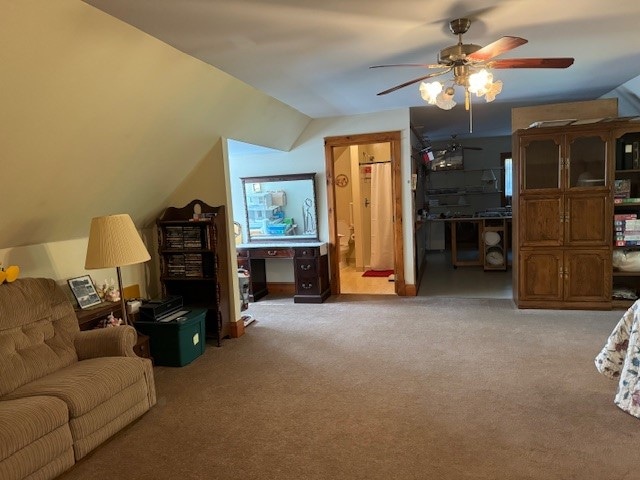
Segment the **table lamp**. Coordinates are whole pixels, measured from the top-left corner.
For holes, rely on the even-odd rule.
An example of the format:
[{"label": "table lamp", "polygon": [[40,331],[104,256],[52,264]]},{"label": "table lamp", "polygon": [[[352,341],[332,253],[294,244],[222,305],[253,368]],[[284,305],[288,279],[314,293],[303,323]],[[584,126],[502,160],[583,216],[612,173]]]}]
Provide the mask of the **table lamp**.
[{"label": "table lamp", "polygon": [[117,271],[118,285],[124,323],[130,325],[127,315],[120,268],[127,265],[142,263],[150,260],[150,256],[132,220],[128,214],[118,214],[92,218],[85,264],[85,269],[98,269],[115,267]]}]

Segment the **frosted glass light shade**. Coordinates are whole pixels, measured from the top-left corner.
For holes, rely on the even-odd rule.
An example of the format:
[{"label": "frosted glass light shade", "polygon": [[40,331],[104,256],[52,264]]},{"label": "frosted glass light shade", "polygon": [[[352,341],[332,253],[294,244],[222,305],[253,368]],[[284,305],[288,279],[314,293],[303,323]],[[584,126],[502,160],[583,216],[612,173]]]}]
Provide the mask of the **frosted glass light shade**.
[{"label": "frosted glass light shade", "polygon": [[439,93],[436,98],[436,105],[440,108],[445,110],[449,110],[453,108],[456,104],[454,97],[455,91],[452,87],[448,87]]},{"label": "frosted glass light shade", "polygon": [[435,104],[437,95],[441,92],[443,87],[441,83],[436,81],[429,83],[421,82],[419,89],[422,98],[429,104]]},{"label": "frosted glass light shade", "polygon": [[117,267],[141,263],[150,260],[150,256],[130,216],[126,214],[111,215],[93,218],[91,222],[85,265],[85,269],[93,269]]}]

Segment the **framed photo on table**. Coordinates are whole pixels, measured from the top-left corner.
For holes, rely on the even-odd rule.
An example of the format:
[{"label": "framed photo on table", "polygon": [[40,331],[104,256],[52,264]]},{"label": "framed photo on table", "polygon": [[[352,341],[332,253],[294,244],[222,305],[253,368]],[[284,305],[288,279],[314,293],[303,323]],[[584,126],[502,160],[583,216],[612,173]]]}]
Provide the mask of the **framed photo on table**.
[{"label": "framed photo on table", "polygon": [[72,292],[76,299],[80,308],[84,309],[101,303],[101,300],[89,275],[73,278],[68,280],[68,283]]}]

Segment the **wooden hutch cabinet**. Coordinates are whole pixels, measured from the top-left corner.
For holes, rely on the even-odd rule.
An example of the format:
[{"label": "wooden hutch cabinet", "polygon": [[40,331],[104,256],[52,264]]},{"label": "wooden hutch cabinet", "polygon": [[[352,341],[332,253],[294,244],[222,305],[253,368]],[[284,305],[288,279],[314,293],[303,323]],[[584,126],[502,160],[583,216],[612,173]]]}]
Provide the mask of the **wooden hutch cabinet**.
[{"label": "wooden hutch cabinet", "polygon": [[163,296],[177,295],[182,297],[185,308],[206,308],[206,336],[215,339],[220,346],[221,339],[230,335],[230,297],[228,275],[229,271],[226,216],[224,206],[212,207],[199,200],[194,200],[183,208],[168,207],[157,221],[157,228],[160,264],[160,278]]},{"label": "wooden hutch cabinet", "polygon": [[609,309],[611,305],[612,193],[612,159],[613,150],[610,130],[605,125],[592,125],[532,128],[518,131],[515,137],[515,202],[514,215],[516,223],[514,236],[517,268],[513,270],[517,280],[515,296],[519,308],[580,308]]}]

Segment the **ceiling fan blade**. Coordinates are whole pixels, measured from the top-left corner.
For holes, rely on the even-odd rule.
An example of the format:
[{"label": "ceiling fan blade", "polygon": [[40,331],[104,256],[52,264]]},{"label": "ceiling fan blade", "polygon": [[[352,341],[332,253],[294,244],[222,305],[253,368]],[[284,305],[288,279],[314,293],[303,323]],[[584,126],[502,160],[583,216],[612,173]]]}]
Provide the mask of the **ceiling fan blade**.
[{"label": "ceiling fan blade", "polygon": [[401,84],[395,86],[391,88],[378,93],[377,95],[379,96],[387,94],[416,83],[426,79],[444,74],[450,71],[451,67],[441,72],[436,72],[417,78]]},{"label": "ceiling fan blade", "polygon": [[574,63],[574,58],[566,57],[559,57],[557,58],[524,58],[504,59],[491,61],[487,65],[488,68],[498,69],[519,68],[566,68],[570,66]]},{"label": "ceiling fan blade", "polygon": [[505,52],[513,49],[528,42],[527,40],[519,37],[509,36],[505,36],[480,49],[475,52],[468,55],[466,58],[475,62],[486,61],[499,55]]},{"label": "ceiling fan blade", "polygon": [[412,67],[435,68],[448,68],[448,66],[447,65],[437,64],[387,64],[383,65],[375,65],[368,67],[371,69],[375,68],[396,67]]}]

